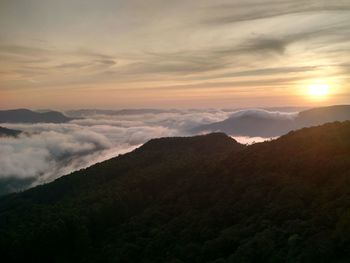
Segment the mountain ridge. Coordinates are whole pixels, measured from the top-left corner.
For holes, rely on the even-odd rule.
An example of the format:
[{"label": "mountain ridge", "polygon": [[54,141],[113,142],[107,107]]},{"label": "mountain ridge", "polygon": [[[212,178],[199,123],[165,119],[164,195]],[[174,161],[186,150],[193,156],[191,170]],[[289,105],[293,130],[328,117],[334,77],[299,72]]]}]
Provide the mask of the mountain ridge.
[{"label": "mountain ridge", "polygon": [[36,112],[31,110],[25,109],[14,109],[12,110],[1,110],[0,113],[0,123],[63,123],[68,122],[73,119],[67,117],[61,113],[56,111]]},{"label": "mountain ridge", "polygon": [[290,131],[322,124],[329,122],[350,120],[350,105],[336,105],[332,106],[309,109],[293,114],[289,113],[271,112],[264,110],[255,110],[240,111],[234,114],[230,117],[222,121],[204,125],[195,128],[193,132],[201,132],[205,131],[210,132],[223,132],[233,136],[249,136],[253,137],[258,136],[267,138],[280,136],[289,132]]},{"label": "mountain ridge", "polygon": [[[111,261],[124,262],[331,262],[346,262],[350,257],[349,213],[347,209],[350,205],[350,191],[347,186],[350,182],[350,121],[332,123],[291,132],[275,140],[247,146],[238,144],[228,136],[219,133],[189,138],[172,138],[152,140],[134,151],[60,178],[51,183],[16,194],[10,194],[0,199],[0,251],[8,263],[29,259],[44,263],[48,260],[83,262]],[[211,141],[222,141],[214,146]]]}]

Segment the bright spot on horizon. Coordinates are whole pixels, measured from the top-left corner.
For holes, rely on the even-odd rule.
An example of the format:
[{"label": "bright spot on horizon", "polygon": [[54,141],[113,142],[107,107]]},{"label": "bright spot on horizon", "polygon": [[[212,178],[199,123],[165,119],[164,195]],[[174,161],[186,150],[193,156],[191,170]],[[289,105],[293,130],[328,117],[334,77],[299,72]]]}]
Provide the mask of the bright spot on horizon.
[{"label": "bright spot on horizon", "polygon": [[256,137],[244,136],[230,136],[234,139],[239,143],[247,145],[251,145],[257,143],[259,143],[272,140],[279,138],[277,137],[273,137],[267,138],[255,136]]},{"label": "bright spot on horizon", "polygon": [[309,86],[309,94],[314,97],[324,97],[329,94],[329,85],[324,83],[314,83]]}]

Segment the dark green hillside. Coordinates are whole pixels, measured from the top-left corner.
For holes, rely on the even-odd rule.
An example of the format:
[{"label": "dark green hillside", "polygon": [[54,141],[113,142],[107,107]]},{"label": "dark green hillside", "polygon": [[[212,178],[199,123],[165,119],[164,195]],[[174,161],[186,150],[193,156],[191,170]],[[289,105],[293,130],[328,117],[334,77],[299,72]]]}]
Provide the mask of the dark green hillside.
[{"label": "dark green hillside", "polygon": [[52,183],[17,194],[9,195],[0,199],[0,251],[4,262],[21,262],[31,260],[40,262],[243,262],[350,262],[350,121],[309,128],[290,133],[277,140],[245,147],[223,134],[214,134],[189,138],[168,138],[152,140],[133,152],[110,160],[59,179]]}]

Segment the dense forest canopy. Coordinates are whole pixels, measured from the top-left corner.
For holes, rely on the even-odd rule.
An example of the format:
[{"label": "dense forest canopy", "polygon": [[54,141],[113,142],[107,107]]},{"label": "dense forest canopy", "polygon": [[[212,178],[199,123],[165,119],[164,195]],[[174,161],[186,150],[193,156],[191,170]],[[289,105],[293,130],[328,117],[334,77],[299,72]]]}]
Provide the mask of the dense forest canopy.
[{"label": "dense forest canopy", "polygon": [[166,138],[152,140],[136,150],[63,177],[51,183],[16,194],[8,195],[0,199],[0,252],[4,262],[21,262],[31,260],[38,262],[192,262],[350,262],[350,122],[338,122],[292,132],[276,140],[247,146],[242,145],[224,134],[218,133],[187,138]]}]

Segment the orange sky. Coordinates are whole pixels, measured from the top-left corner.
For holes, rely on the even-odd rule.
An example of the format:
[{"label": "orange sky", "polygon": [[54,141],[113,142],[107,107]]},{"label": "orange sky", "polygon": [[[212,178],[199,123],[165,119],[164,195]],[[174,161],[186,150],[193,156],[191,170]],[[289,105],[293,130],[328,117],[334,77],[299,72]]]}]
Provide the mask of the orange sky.
[{"label": "orange sky", "polygon": [[[0,1],[0,108],[53,108],[57,109],[80,108],[120,108],[143,107],[164,108],[282,106],[300,106],[342,104],[349,104],[350,94],[349,80],[350,76],[350,2],[335,0],[266,1],[258,0],[236,1],[223,0],[217,1],[163,1],[157,0],[143,1],[79,0],[73,1],[61,0]],[[329,94],[319,99],[308,95],[308,86],[320,82],[329,85]]]}]

